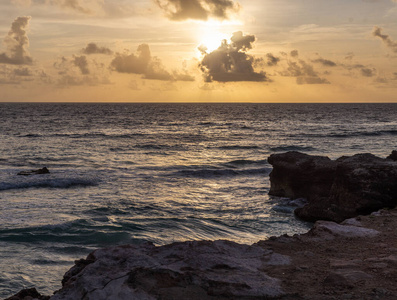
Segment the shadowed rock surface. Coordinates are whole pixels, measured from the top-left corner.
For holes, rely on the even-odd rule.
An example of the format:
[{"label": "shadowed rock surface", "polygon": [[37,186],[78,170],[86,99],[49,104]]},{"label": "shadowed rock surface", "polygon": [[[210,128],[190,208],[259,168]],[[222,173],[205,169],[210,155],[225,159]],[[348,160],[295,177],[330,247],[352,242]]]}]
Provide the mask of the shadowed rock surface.
[{"label": "shadowed rock surface", "polygon": [[42,174],[46,174],[50,173],[47,167],[43,167],[43,168],[35,170],[26,171],[22,171],[18,173],[17,174],[17,175],[21,175],[26,176]]},{"label": "shadowed rock surface", "polygon": [[271,155],[267,161],[274,166],[270,175],[271,187],[269,194],[279,196],[294,198],[303,197],[308,199],[308,205],[294,210],[297,216],[307,221],[328,220],[339,222],[361,214],[368,214],[385,207],[392,208],[397,205],[397,162],[389,158],[383,159],[370,154],[359,154],[349,157],[342,157],[333,161],[326,157],[309,155],[297,152],[287,152],[287,153]]}]

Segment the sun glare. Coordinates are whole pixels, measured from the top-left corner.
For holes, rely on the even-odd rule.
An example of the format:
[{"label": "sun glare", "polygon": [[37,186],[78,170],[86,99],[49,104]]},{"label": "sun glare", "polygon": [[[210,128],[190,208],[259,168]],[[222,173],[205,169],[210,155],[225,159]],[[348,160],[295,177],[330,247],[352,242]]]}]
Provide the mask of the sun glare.
[{"label": "sun glare", "polygon": [[220,47],[221,44],[224,39],[229,40],[230,38],[230,34],[228,34],[224,33],[214,26],[205,26],[201,27],[197,35],[197,38],[200,46],[204,46],[207,50],[207,53],[215,50]]}]

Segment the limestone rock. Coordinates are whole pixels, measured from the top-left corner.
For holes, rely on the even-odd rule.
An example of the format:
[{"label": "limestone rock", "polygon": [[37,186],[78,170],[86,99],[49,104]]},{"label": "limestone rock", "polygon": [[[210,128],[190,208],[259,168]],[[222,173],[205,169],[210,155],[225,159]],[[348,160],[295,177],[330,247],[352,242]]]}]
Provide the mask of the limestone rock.
[{"label": "limestone rock", "polygon": [[75,266],[66,274],[63,283],[63,288],[50,298],[53,300],[70,299],[132,299],[219,299],[269,298],[282,296],[281,281],[264,273],[263,267],[290,264],[289,258],[254,245],[250,246],[226,241],[200,241],[179,243],[158,247],[150,243],[145,243],[141,245],[127,245],[97,250],[90,254],[87,260],[77,261]]}]

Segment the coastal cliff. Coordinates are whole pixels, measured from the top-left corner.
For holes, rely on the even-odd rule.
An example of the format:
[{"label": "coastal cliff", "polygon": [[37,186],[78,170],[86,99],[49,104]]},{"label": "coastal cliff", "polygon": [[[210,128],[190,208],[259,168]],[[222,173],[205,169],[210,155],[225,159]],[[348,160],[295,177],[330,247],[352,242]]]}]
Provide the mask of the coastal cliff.
[{"label": "coastal cliff", "polygon": [[[309,232],[301,235],[274,237],[249,246],[227,241],[199,241],[178,243],[157,247],[150,243],[118,246],[97,250],[77,262],[64,276],[61,289],[52,296],[42,296],[33,289],[22,291],[8,300],[47,299],[55,300],[78,299],[245,299],[326,299],[396,299],[397,289],[395,282],[397,275],[397,209],[391,207],[396,205],[396,163],[392,158],[382,159],[365,153],[332,161],[324,157],[315,157],[296,152],[273,155],[268,159],[273,166],[270,193],[291,198],[306,197],[309,202],[297,215],[304,216],[304,212],[317,221]],[[370,213],[383,207],[389,208]],[[346,216],[353,216],[347,219],[341,220]],[[360,216],[360,211],[367,215]]]}]

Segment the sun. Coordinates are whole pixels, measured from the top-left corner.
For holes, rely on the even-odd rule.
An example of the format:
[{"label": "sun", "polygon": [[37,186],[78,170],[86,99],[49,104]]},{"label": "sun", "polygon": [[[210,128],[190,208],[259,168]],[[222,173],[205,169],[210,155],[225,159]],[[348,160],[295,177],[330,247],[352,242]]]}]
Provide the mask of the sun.
[{"label": "sun", "polygon": [[221,46],[223,40],[227,40],[230,38],[230,34],[227,34],[219,30],[214,26],[202,26],[198,32],[197,34],[197,38],[200,46],[204,46],[207,50],[205,51],[208,53],[213,51],[217,49]]}]

